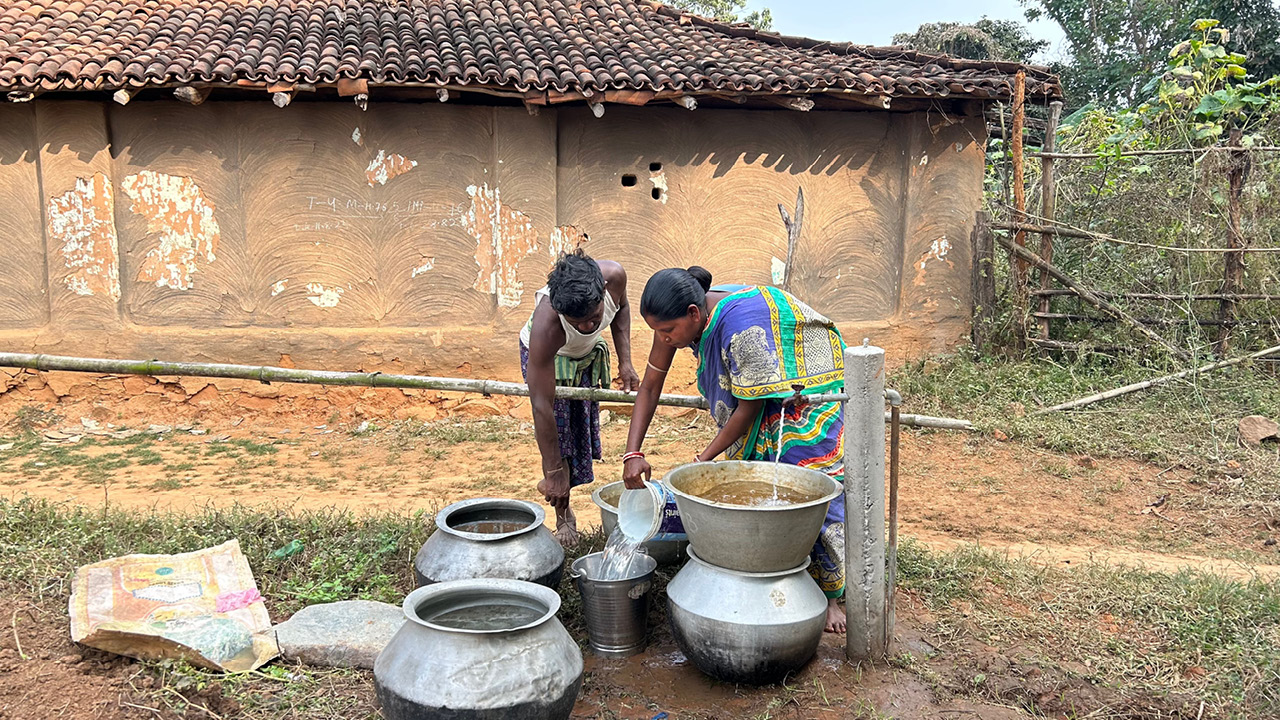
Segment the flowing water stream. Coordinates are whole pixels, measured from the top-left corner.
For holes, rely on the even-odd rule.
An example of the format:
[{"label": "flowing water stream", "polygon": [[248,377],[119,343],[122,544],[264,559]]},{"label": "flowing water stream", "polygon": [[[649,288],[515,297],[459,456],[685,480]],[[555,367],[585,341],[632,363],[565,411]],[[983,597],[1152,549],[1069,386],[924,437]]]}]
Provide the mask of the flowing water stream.
[{"label": "flowing water stream", "polygon": [[608,538],[597,570],[592,579],[597,580],[622,580],[628,578],[631,564],[635,557],[641,542],[623,534],[620,528],[615,528]]},{"label": "flowing water stream", "polygon": [[[787,504],[779,502],[778,485],[779,466],[783,452],[783,438],[786,421],[786,407],[784,406],[781,411],[777,436],[773,478],[773,483],[772,505]],[[762,505],[765,503],[758,503]]]}]

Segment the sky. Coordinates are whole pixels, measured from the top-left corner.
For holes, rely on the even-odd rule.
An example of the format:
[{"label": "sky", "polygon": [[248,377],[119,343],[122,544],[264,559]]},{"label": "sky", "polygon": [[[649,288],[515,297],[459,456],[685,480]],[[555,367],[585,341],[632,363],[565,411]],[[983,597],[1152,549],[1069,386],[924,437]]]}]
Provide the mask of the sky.
[{"label": "sky", "polygon": [[[770,7],[773,17],[773,29],[783,34],[805,36],[823,40],[842,41],[873,45],[888,45],[895,33],[913,31],[924,22],[973,22],[985,15],[993,19],[1007,19],[1025,22],[1024,9],[1018,0],[913,0],[908,2],[889,0],[749,0],[748,6],[752,9]],[[1053,21],[1041,20],[1029,26],[1035,38],[1050,40],[1050,48],[1035,61],[1043,62],[1060,57],[1063,34]]]}]

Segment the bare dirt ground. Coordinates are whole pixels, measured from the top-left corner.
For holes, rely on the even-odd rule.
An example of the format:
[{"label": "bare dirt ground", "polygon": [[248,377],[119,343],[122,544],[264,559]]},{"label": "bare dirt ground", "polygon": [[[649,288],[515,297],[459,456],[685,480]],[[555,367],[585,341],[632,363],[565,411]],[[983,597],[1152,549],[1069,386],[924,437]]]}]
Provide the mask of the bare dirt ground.
[{"label": "bare dirt ground", "polygon": [[[390,424],[234,421],[157,425],[100,423],[97,433],[118,433],[127,426],[144,432],[123,439],[87,431],[79,421],[55,423],[34,441],[0,437],[0,496],[27,495],[88,505],[179,510],[233,503],[311,509],[338,507],[358,513],[381,510],[430,512],[457,499],[492,495],[541,501],[534,489],[540,464],[529,423],[509,417]],[[901,532],[944,550],[967,542],[1056,563],[1107,560],[1163,570],[1194,566],[1238,577],[1280,575],[1278,546],[1264,544],[1276,531],[1247,518],[1216,513],[1196,500],[1215,490],[1184,470],[1156,467],[1133,461],[1072,456],[955,432],[905,430],[901,466]],[[645,448],[658,474],[680,464],[711,437],[706,417],[668,415],[655,423]],[[612,414],[603,432],[604,460],[596,464],[596,483],[573,490],[572,506],[586,527],[599,523],[599,513],[590,499],[591,490],[618,479],[628,419]]]}]

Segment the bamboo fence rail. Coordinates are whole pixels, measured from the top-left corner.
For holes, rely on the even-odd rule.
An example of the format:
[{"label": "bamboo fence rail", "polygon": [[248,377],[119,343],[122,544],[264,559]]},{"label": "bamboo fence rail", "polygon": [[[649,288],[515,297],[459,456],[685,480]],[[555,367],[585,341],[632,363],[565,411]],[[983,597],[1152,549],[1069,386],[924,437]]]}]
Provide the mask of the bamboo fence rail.
[{"label": "bamboo fence rail", "polygon": [[[96,358],[0,352],[0,366],[42,371],[59,371],[156,376],[208,377],[256,381],[264,383],[283,382],[344,386],[358,386],[477,393],[484,395],[529,396],[526,384],[501,381],[399,374],[329,371],[251,365]],[[618,390],[566,387],[555,387],[556,398],[616,403],[634,404],[638,395]],[[974,429],[970,421],[904,413],[899,419],[903,424],[918,427],[969,430]],[[662,394],[658,405],[700,409],[709,408],[704,397]],[[806,395],[809,403],[842,402],[849,400],[846,393]],[[891,413],[885,412],[886,423]]]}]

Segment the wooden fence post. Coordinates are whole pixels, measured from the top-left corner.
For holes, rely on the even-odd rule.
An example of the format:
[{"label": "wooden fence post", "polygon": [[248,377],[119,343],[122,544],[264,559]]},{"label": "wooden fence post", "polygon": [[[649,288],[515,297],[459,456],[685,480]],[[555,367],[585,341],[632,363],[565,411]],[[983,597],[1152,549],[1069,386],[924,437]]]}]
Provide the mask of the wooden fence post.
[{"label": "wooden fence post", "polygon": [[[1230,351],[1231,330],[1236,314],[1237,301],[1233,296],[1240,292],[1245,268],[1244,250],[1248,245],[1241,228],[1241,202],[1244,180],[1249,168],[1250,161],[1248,153],[1241,149],[1234,149],[1230,152],[1227,174],[1229,186],[1227,248],[1236,251],[1224,253],[1224,277],[1222,292],[1225,297],[1220,302],[1219,315],[1220,325],[1216,350],[1220,358]],[[1241,129],[1231,129],[1228,144],[1233,148],[1241,148]]]},{"label": "wooden fence post", "polygon": [[975,220],[971,236],[972,258],[971,286],[974,309],[971,338],[974,347],[979,349],[986,343],[994,310],[996,297],[994,263],[995,259],[994,240],[992,236],[987,213],[980,211],[975,214]]},{"label": "wooden fence post", "polygon": [[[1055,220],[1056,208],[1056,185],[1054,173],[1054,159],[1051,155],[1042,157],[1041,190],[1041,223],[1051,226]],[[1050,105],[1043,146],[1043,153],[1053,153],[1056,149],[1056,131],[1063,106],[1062,101],[1054,101]],[[1041,243],[1040,256],[1048,263],[1052,264],[1054,251],[1053,234],[1043,233]],[[1039,338],[1050,339],[1050,320],[1042,316],[1039,321]],[[1041,295],[1039,299],[1039,311],[1042,315],[1051,312],[1051,296]],[[1040,287],[1041,291],[1050,289],[1051,277],[1042,267],[1039,273]]]},{"label": "wooden fence post", "polygon": [[[1025,83],[1025,72],[1020,69],[1015,77],[1012,112],[1012,133],[1011,154],[1013,166],[1014,223],[1026,223],[1025,175],[1024,168]],[[1029,298],[1028,293],[1028,264],[1015,254],[1012,265],[1014,309],[1017,314],[1015,328],[1016,341],[1018,349],[1025,349],[1028,335]],[[1015,231],[1014,243],[1020,247],[1025,247],[1027,234],[1023,231]]]}]

